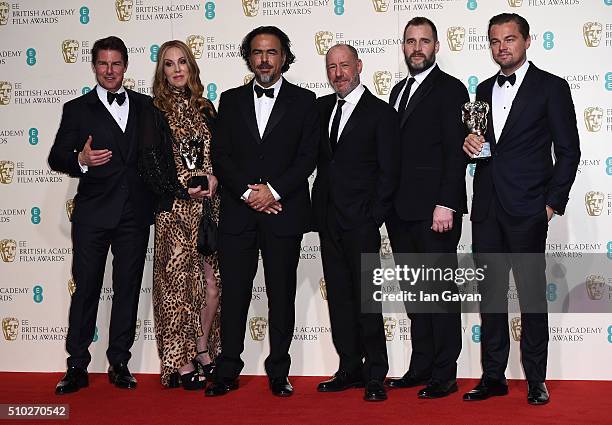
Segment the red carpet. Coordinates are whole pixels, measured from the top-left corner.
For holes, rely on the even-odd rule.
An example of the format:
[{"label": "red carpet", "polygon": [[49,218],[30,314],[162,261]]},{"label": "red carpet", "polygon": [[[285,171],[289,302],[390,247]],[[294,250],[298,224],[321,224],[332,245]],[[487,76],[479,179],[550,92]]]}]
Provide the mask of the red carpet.
[{"label": "red carpet", "polygon": [[[62,374],[54,373],[0,373],[0,403],[33,403],[50,404],[61,403],[70,405],[70,421],[36,421],[36,423],[113,424],[173,424],[188,423],[219,424],[351,424],[512,424],[612,424],[612,381],[551,381],[547,383],[552,401],[546,406],[529,406],[526,402],[526,383],[522,381],[510,381],[510,395],[481,402],[466,403],[461,400],[461,394],[475,386],[476,380],[459,380],[460,391],[445,399],[433,400],[418,400],[414,389],[388,391],[389,400],[381,403],[369,403],[362,400],[362,390],[355,389],[333,394],[316,393],[316,384],[322,379],[315,377],[291,377],[295,390],[293,397],[282,399],[272,396],[268,389],[266,377],[242,377],[240,389],[223,397],[213,398],[204,397],[203,392],[188,392],[181,389],[163,390],[159,384],[157,375],[137,375],[140,387],[133,391],[116,389],[108,383],[106,375],[90,374],[90,386],[77,393],[60,397],[54,395],[53,389]],[[11,423],[25,423],[30,421],[17,421],[11,422],[0,420],[0,424]]]}]

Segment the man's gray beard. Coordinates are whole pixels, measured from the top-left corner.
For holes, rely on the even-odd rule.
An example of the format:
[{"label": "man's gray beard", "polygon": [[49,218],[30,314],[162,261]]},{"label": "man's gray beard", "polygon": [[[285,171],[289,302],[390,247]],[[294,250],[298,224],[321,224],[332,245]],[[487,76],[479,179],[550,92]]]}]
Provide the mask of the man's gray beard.
[{"label": "man's gray beard", "polygon": [[261,84],[268,84],[272,82],[274,77],[273,75],[269,74],[264,75],[258,74],[255,75],[258,77],[258,82]]},{"label": "man's gray beard", "polygon": [[411,66],[410,59],[405,57],[405,61],[409,70],[411,75],[413,76],[418,74],[430,68],[435,62],[435,55],[432,55],[431,59],[425,58],[422,64],[416,66],[415,68],[412,64]]}]

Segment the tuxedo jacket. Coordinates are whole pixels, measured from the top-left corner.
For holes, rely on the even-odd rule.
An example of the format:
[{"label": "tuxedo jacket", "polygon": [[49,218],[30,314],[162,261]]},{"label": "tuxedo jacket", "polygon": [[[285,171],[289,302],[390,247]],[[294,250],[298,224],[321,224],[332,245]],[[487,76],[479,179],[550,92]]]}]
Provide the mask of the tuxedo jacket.
[{"label": "tuxedo jacket", "polygon": [[374,224],[378,227],[386,220],[392,208],[393,197],[398,178],[399,123],[396,111],[386,103],[376,97],[366,88],[339,137],[335,152],[332,153],[328,130],[332,112],[336,103],[336,94],[331,94],[317,99],[318,108],[321,118],[321,135],[316,177],[313,188],[313,213],[315,230],[326,231],[327,209],[334,207],[338,224],[343,230],[350,230],[366,224]]},{"label": "tuxedo jacket", "polygon": [[[315,105],[315,94],[308,90],[303,89],[284,80],[279,91],[262,138],[258,132],[253,94],[253,83],[228,90],[221,95],[214,139],[212,143],[212,158],[214,171],[220,182],[221,210],[219,228],[223,233],[240,234],[247,226],[252,227],[257,219],[263,220],[265,228],[280,236],[296,236],[309,231],[311,208],[308,179],[315,167],[319,136],[318,117]],[[282,210],[278,215],[256,212],[241,199],[249,184],[268,183],[281,197]]]},{"label": "tuxedo jacket", "polygon": [[[575,178],[580,157],[579,140],[574,107],[569,86],[564,79],[539,69],[531,62],[514,100],[504,128],[497,139],[494,133],[491,107],[488,116],[488,125],[485,138],[491,145],[492,156],[488,159],[476,160],[472,214],[471,221],[480,221],[486,218],[492,197],[495,193],[501,205],[508,214],[514,216],[530,216],[545,211],[546,204],[559,214],[564,214],[570,190]],[[496,79],[496,75],[478,85],[476,99],[487,102],[492,107],[492,92]],[[551,145],[554,150],[554,163],[551,152]]]},{"label": "tuxedo jacket", "polygon": [[[125,134],[99,99],[97,92],[94,88],[88,93],[68,102],[64,105],[60,126],[49,155],[48,162],[51,169],[80,179],[74,201],[75,205],[71,222],[104,228],[113,228],[118,224],[126,202],[129,197],[137,220],[144,225],[153,224],[152,196],[138,173],[138,140],[140,115],[145,108],[151,107],[149,97],[130,90],[126,90],[129,101],[129,114]],[[111,161],[103,165],[90,167],[85,174],[80,169],[77,157],[91,134],[92,138],[92,149],[108,149],[112,151]]]},{"label": "tuxedo jacket", "polygon": [[[400,154],[401,162],[401,172],[398,189],[394,201],[396,212],[400,218],[407,221],[420,220],[431,220],[435,206],[440,205],[450,208],[461,214],[467,212],[465,176],[467,160],[462,148],[466,132],[461,116],[461,106],[470,100],[467,90],[459,80],[442,71],[436,64],[412,96],[405,111],[400,114],[401,142]],[[395,105],[399,95],[406,82],[406,78],[393,87],[389,101],[390,105]]]}]

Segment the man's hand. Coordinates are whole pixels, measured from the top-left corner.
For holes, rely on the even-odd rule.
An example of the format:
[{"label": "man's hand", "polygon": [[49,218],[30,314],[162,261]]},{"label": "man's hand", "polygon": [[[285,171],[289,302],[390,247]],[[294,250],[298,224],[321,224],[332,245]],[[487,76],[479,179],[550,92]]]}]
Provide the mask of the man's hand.
[{"label": "man's hand", "polygon": [[479,154],[482,149],[482,147],[485,142],[484,136],[479,136],[471,134],[465,138],[463,146],[464,151],[470,158],[474,158],[475,155]]},{"label": "man's hand", "polygon": [[246,201],[249,206],[257,211],[262,212],[267,210],[273,204],[277,202],[269,188],[266,184],[257,184],[253,185],[248,185],[248,188],[252,190],[247,201]]},{"label": "man's hand", "polygon": [[550,221],[554,215],[554,210],[552,208],[547,205],[546,206],[547,220]]},{"label": "man's hand", "polygon": [[78,160],[81,165],[85,165],[91,167],[103,165],[109,162],[112,156],[112,152],[108,149],[96,150],[91,149],[92,136],[90,134],[84,146],[82,151],[78,155]]},{"label": "man's hand", "polygon": [[212,198],[215,194],[218,186],[218,182],[217,178],[213,175],[208,173],[207,177],[208,181],[209,193],[211,194],[207,195]]},{"label": "man's hand", "polygon": [[431,229],[435,232],[443,233],[450,231],[453,227],[453,211],[449,209],[440,206],[436,206],[433,213],[433,220]]}]

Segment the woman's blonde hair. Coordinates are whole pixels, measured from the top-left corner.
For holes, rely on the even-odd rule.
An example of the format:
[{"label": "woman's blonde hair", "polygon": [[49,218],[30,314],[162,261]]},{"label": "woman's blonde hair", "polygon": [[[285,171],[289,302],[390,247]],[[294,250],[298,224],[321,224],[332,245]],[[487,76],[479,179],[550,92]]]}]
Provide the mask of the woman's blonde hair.
[{"label": "woman's blonde hair", "polygon": [[207,118],[214,118],[215,114],[215,110],[211,102],[203,97],[204,88],[200,79],[200,71],[195,58],[189,47],[183,42],[179,40],[173,40],[163,43],[158,52],[158,59],[155,71],[153,85],[154,105],[163,112],[170,112],[173,108],[171,101],[171,92],[170,85],[166,78],[164,71],[164,57],[167,51],[172,48],[177,48],[181,50],[187,62],[187,66],[189,70],[189,77],[185,88],[188,95],[190,105],[207,116]]}]

